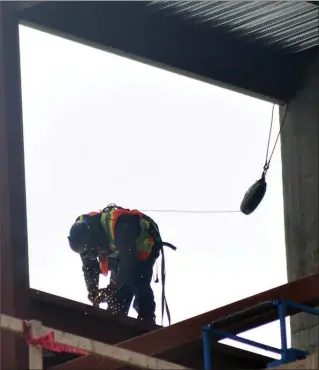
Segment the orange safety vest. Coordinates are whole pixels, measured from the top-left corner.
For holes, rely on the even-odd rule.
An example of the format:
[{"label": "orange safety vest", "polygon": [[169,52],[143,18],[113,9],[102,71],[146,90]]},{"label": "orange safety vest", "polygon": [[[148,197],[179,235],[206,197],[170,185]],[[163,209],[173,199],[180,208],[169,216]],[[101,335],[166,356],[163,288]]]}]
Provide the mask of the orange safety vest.
[{"label": "orange safety vest", "polygon": [[[141,212],[137,210],[132,210],[119,208],[107,209],[97,212],[91,212],[86,215],[90,216],[90,217],[101,213],[101,224],[109,239],[110,244],[109,246],[112,252],[116,252],[115,237],[115,229],[117,220],[120,216],[129,214],[132,215],[136,215],[139,217],[141,225],[141,234],[136,243],[137,253],[137,258],[140,260],[146,260],[150,255],[155,244],[155,241],[152,235],[150,234],[151,220],[145,217]],[[107,255],[106,257],[99,258],[99,263],[100,269],[103,275],[107,276],[109,271],[109,267]],[[81,215],[80,219],[84,217]]]},{"label": "orange safety vest", "polygon": [[155,226],[151,219],[147,218],[144,214],[137,210],[133,210],[118,208],[106,210],[102,213],[101,218],[101,222],[104,229],[109,238],[110,245],[110,249],[114,252],[116,251],[115,238],[115,231],[116,223],[119,217],[123,215],[136,215],[139,217],[141,226],[141,233],[136,243],[137,251],[137,255],[139,260],[146,260],[149,256],[155,243],[154,239],[150,232],[151,226]]},{"label": "orange safety vest", "polygon": [[121,209],[115,209],[110,212],[111,214],[111,216],[109,218],[109,226],[112,238],[113,241],[115,238],[115,229],[118,218],[123,215],[137,215],[139,218],[140,219],[142,218],[143,214],[137,210]]}]

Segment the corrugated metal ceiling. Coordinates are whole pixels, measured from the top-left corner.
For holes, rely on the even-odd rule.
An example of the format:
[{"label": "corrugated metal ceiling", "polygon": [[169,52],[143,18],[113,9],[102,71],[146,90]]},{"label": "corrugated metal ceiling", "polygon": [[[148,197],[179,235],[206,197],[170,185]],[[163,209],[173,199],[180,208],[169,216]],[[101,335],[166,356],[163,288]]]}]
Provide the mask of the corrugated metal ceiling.
[{"label": "corrugated metal ceiling", "polygon": [[300,52],[319,45],[319,9],[316,5],[303,1],[171,1],[155,0],[148,3],[157,10],[165,11],[168,15],[175,16],[186,22],[190,22],[202,27],[213,28],[223,28],[227,33],[229,37],[240,39],[246,42],[256,42],[265,47],[291,54]]}]

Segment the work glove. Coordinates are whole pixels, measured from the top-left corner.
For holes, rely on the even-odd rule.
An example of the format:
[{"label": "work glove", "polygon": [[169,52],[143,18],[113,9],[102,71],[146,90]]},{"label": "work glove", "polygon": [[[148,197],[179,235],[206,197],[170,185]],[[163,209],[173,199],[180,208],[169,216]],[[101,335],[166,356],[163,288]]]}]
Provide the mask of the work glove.
[{"label": "work glove", "polygon": [[88,293],[89,291],[88,297],[89,301],[95,306],[99,304],[99,291],[98,287],[94,286],[90,287],[89,286]]},{"label": "work glove", "polygon": [[113,302],[114,302],[116,293],[116,288],[114,283],[110,283],[107,287],[99,290],[98,298],[97,299],[98,303],[105,302],[109,304]]}]

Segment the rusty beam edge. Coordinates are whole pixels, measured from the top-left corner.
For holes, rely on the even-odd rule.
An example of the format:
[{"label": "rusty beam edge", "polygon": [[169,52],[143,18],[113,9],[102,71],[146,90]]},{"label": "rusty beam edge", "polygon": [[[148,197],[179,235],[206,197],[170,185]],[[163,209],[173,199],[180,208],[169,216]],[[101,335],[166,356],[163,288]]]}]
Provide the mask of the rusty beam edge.
[{"label": "rusty beam edge", "polygon": [[[261,326],[265,324],[279,319],[278,310],[277,306],[273,308],[267,312],[262,313],[251,317],[246,317],[239,321],[235,321],[228,323],[226,321],[224,325],[216,327],[234,334],[242,333]],[[300,310],[292,307],[287,307],[287,316],[291,316],[300,313]],[[307,306],[314,307],[319,305],[319,298],[316,298],[307,302]]]},{"label": "rusty beam edge", "polygon": [[[255,364],[265,365],[273,360],[273,358],[246,350],[221,343],[213,341],[212,344],[212,352],[215,358],[221,359],[222,358],[233,358],[239,361],[244,361],[250,364],[250,365]],[[191,360],[195,357],[199,357],[199,362],[202,357],[202,339],[186,344],[179,348],[175,348],[157,356],[158,358],[185,366],[190,367],[189,360]],[[85,363],[81,362],[76,370],[86,370],[87,366]],[[64,365],[52,365],[48,364],[49,368],[54,367],[55,370]],[[131,367],[126,367],[122,370],[131,370]],[[94,364],[90,364],[91,368],[95,368]],[[248,366],[245,368],[256,368],[253,366]],[[58,354],[54,356],[60,357],[62,355]],[[70,359],[65,361],[66,362],[72,361]],[[261,366],[257,368],[262,368],[265,366]]]},{"label": "rusty beam edge", "polygon": [[[211,346],[211,352],[215,363],[218,363],[219,368],[228,368],[224,367],[223,362],[232,359],[233,362],[238,363],[246,363],[245,369],[262,368],[266,367],[267,363],[272,362],[274,358],[263,355],[222,343],[217,342],[213,342]],[[187,344],[179,348],[175,348],[171,350],[156,356],[158,358],[191,368],[198,369],[203,369],[203,354],[202,341],[198,340]],[[96,369],[95,363],[92,363],[94,369]],[[127,369],[121,367],[121,370],[127,370]],[[82,366],[80,370],[84,370]]]},{"label": "rusty beam edge", "polygon": [[[313,306],[317,304],[319,297],[319,293],[312,287],[319,286],[319,273],[294,281],[275,288],[244,299],[192,318],[138,337],[118,344],[119,346],[149,355],[158,355],[166,352],[174,348],[180,347],[187,343],[200,339],[203,326],[219,318],[223,317],[265,301],[280,299],[287,299],[302,304],[307,304]],[[97,370],[109,370],[121,368],[117,363],[110,361],[102,361],[92,356],[88,356],[74,360],[54,368],[54,370],[78,370],[91,367]],[[272,311],[269,316],[265,315],[257,322],[258,326],[272,322],[276,319],[276,314]],[[251,323],[247,328],[242,327],[233,329],[236,333],[251,329]]]},{"label": "rusty beam edge", "polygon": [[[211,346],[211,350],[215,357],[221,355],[227,357],[233,357],[237,359],[243,360],[247,360],[253,362],[262,362],[266,363],[271,361],[274,359],[271,357],[240,348],[235,347],[223,343],[217,342],[212,341]],[[179,348],[175,348],[157,356],[158,357],[164,359],[171,360],[177,363],[182,360],[186,355],[191,356],[193,355],[194,351],[196,351],[202,355],[203,351],[202,344],[202,340],[198,340],[186,344]]]},{"label": "rusty beam edge", "polygon": [[[222,359],[233,358],[234,360],[247,363],[247,368],[257,368],[253,366],[253,364],[259,364],[258,368],[266,367],[267,363],[272,362],[274,358],[263,355],[229,345],[217,342],[213,342],[212,345],[212,353],[215,359],[219,361]],[[192,365],[195,358],[197,363],[202,363],[202,343],[200,339],[192,343],[188,343],[180,348],[175,348],[165,353],[155,356],[162,360],[170,361],[183,366],[201,369],[203,366],[195,367]],[[98,369],[103,368],[104,370],[109,368],[103,366],[102,362],[102,358],[95,357],[89,358],[81,357],[87,361],[78,361],[75,367],[73,362],[77,360],[70,361],[63,364],[53,366],[51,370],[59,370],[64,369],[72,363],[72,368],[77,370]],[[119,366],[123,370],[130,370],[136,368],[128,367],[123,367]],[[191,360],[192,364],[189,364]]]},{"label": "rusty beam edge", "polygon": [[33,29],[37,30],[75,42],[122,57],[135,61],[176,74],[202,82],[211,85],[222,88],[260,100],[279,105],[283,105],[287,103],[282,99],[265,95],[257,92],[253,91],[214,79],[209,78],[184,70],[162,63],[133,54],[98,43],[55,29],[49,27],[45,25],[29,21],[22,11],[20,18],[20,24]]}]

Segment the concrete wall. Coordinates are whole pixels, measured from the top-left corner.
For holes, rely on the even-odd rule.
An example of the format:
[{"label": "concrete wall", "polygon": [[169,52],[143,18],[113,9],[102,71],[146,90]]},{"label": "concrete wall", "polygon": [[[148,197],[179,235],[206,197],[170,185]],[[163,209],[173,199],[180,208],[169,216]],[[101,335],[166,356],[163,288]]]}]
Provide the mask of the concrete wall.
[{"label": "concrete wall", "polygon": [[[281,138],[282,148],[282,161],[284,208],[286,235],[286,248],[288,279],[290,281],[315,273],[319,272],[318,220],[318,137],[319,115],[319,54],[315,59],[311,61],[308,71],[308,83],[291,101],[288,106],[288,111]],[[293,317],[291,321],[292,341],[292,347],[308,350],[313,353],[318,351],[319,330],[317,317],[301,314]],[[286,107],[280,107],[280,117],[283,118]],[[319,291],[319,287],[313,288]]]},{"label": "concrete wall", "polygon": [[283,370],[312,370],[310,369],[316,370],[318,369],[318,365],[319,361],[318,354],[314,354],[312,355],[307,357],[306,359],[291,363],[277,367],[274,369]]}]

